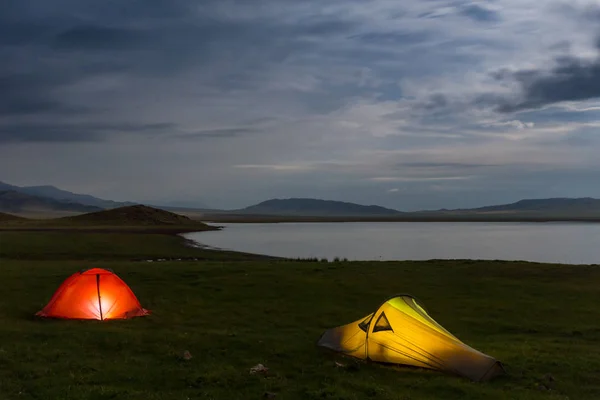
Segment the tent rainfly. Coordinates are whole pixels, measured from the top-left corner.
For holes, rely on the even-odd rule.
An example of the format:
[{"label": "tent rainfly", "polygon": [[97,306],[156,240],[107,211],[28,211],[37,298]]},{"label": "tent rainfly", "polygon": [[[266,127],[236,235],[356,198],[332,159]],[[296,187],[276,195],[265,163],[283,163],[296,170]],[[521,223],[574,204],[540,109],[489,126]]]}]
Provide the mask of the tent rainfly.
[{"label": "tent rainfly", "polygon": [[76,272],[65,280],[53,295],[48,304],[35,315],[42,317],[70,319],[94,319],[98,320],[119,319],[127,319],[138,316],[148,315],[149,311],[141,307],[140,303],[128,285],[109,269],[94,268]]},{"label": "tent rainfly", "polygon": [[327,330],[318,341],[318,345],[354,357],[384,363],[396,364],[433,369],[465,377],[477,382],[487,381],[505,373],[503,365],[497,360],[466,345],[431,318],[421,304],[411,295],[399,295],[386,300],[374,313],[351,323]]}]

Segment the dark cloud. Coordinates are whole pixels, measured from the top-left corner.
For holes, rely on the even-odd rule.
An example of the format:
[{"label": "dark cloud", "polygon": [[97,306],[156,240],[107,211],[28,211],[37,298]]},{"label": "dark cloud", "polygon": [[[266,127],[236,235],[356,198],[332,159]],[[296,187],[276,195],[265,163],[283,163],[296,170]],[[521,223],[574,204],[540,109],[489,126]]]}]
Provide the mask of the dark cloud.
[{"label": "dark cloud", "polygon": [[106,140],[109,136],[123,134],[134,134],[157,135],[167,133],[177,128],[176,124],[168,123],[138,124],[128,123],[82,123],[76,124],[54,123],[34,124],[26,123],[24,124],[8,124],[0,125],[0,143],[51,142],[100,142]]},{"label": "dark cloud", "polygon": [[0,92],[4,95],[15,95],[19,93],[29,93],[34,90],[38,89],[41,91],[45,91],[67,83],[70,81],[70,77],[63,74],[50,74],[46,75],[26,73],[16,73],[12,74],[7,74],[3,76],[0,76]]},{"label": "dark cloud", "polygon": [[[486,108],[490,108],[496,111],[501,112],[505,112],[510,109],[515,107],[516,101],[510,99],[503,95],[494,93],[484,93],[475,96],[470,105],[475,108],[485,109]],[[514,111],[518,111],[515,108]]]},{"label": "dark cloud", "polygon": [[430,40],[432,36],[432,32],[417,31],[412,32],[372,32],[349,36],[350,39],[355,39],[361,42],[372,44],[386,44],[401,45],[422,43]]},{"label": "dark cloud", "polygon": [[60,49],[91,50],[126,50],[134,48],[140,44],[146,42],[147,40],[142,33],[131,29],[102,27],[89,25],[91,26],[81,26],[69,29],[59,34],[56,38],[55,43],[56,47]]},{"label": "dark cloud", "polygon": [[446,108],[449,104],[447,97],[442,94],[435,94],[430,96],[428,100],[421,104],[420,103],[420,107],[424,109],[429,111],[441,109]]},{"label": "dark cloud", "polygon": [[11,22],[3,21],[0,16],[0,46],[23,46],[43,42],[54,33],[54,29],[52,27],[42,23],[21,22],[23,21]]},{"label": "dark cloud", "polygon": [[[0,116],[6,117],[10,116],[42,114],[52,113],[57,114],[83,114],[93,111],[82,104],[74,104],[59,91],[66,86],[75,84],[88,78],[109,73],[122,72],[126,68],[117,61],[107,60],[101,60],[93,61],[81,61],[79,64],[63,63],[35,66],[28,72],[17,72],[9,71],[5,73],[0,72]],[[97,107],[95,111],[100,111]]]},{"label": "dark cloud", "polygon": [[50,73],[46,75],[30,74],[8,74],[0,77],[0,116],[21,115],[27,115],[50,112],[63,114],[84,113],[87,109],[82,106],[68,104],[52,94],[56,88],[70,81],[69,77],[60,74],[56,75]]},{"label": "dark cloud", "polygon": [[398,169],[414,167],[419,168],[446,168],[450,169],[451,168],[466,169],[486,167],[491,167],[495,165],[491,164],[471,163],[446,162],[401,162],[394,165]]},{"label": "dark cloud", "polygon": [[442,14],[438,14],[432,11],[429,11],[418,14],[419,19],[420,18],[427,19],[433,19],[442,18],[445,16]]},{"label": "dark cloud", "polygon": [[[430,123],[440,123],[448,122],[447,126],[450,127],[461,119],[465,110],[472,107],[463,98],[450,97],[447,95],[439,93],[435,93],[423,99],[416,101],[411,104],[411,109],[410,114],[414,121],[420,122],[420,129],[426,126]],[[436,131],[441,132],[446,130],[443,125],[435,128]],[[447,133],[458,133],[452,131],[454,127]],[[393,113],[390,117],[396,117]]]},{"label": "dark cloud", "polygon": [[587,4],[583,4],[576,2],[567,2],[555,4],[553,8],[560,14],[579,21],[584,22],[588,22],[597,23],[600,18],[600,6],[594,2],[588,2]]},{"label": "dark cloud", "polygon": [[253,127],[243,128],[231,128],[209,129],[191,132],[185,132],[178,124],[172,123],[86,123],[68,124],[60,123],[20,124],[8,124],[0,125],[0,143],[35,142],[102,142],[114,136],[121,135],[141,135],[171,140],[180,138],[194,140],[216,138],[235,138],[243,135],[261,132],[262,130]]},{"label": "dark cloud", "polygon": [[[152,86],[152,81],[172,79],[183,73],[191,73],[194,78],[185,87],[197,93],[195,99],[209,99],[212,93],[225,94],[231,90],[237,93],[263,90],[272,78],[269,73],[270,66],[282,63],[295,54],[311,54],[315,47],[335,36],[346,37],[357,25],[340,17],[316,16],[285,21],[259,16],[248,18],[234,18],[235,3],[209,0],[200,4],[187,0],[109,0],[101,2],[81,0],[57,0],[51,4],[33,0],[29,4],[19,1],[9,1],[10,6],[0,14],[0,102],[0,143],[103,142],[120,135],[196,140],[215,138],[234,138],[260,131],[252,127],[195,131],[170,123],[112,124],[97,122],[123,115],[123,110],[133,106],[135,114],[147,119],[140,107],[123,102],[129,94],[118,88],[107,89],[100,99],[95,97],[95,90],[104,91],[101,78],[118,76],[114,82],[123,81],[129,86],[128,76],[148,82],[148,93],[160,96]],[[335,109],[340,100],[335,93],[328,92],[304,100],[316,108],[321,104],[336,103],[319,112]],[[137,94],[144,102],[147,94],[143,86]],[[166,104],[166,114],[173,110]]]},{"label": "dark cloud", "polygon": [[565,53],[569,52],[571,49],[571,43],[568,41],[563,40],[555,43],[549,46],[549,50],[558,51],[564,54]]},{"label": "dark cloud", "polygon": [[600,120],[600,110],[593,109],[589,110],[583,109],[582,110],[566,109],[556,106],[549,106],[541,110],[531,110],[521,111],[515,114],[516,119],[537,123],[585,123],[594,122]]},{"label": "dark cloud", "polygon": [[[166,20],[183,18],[194,14],[197,9],[211,3],[215,0],[203,0],[201,4],[187,0],[130,0],[126,1],[116,0],[106,0],[101,2],[92,1],[88,1],[85,7],[89,14],[103,18],[107,18],[127,20]],[[78,3],[85,3],[85,1],[79,0],[72,0]]]},{"label": "dark cloud", "polygon": [[[196,2],[188,0],[105,0],[100,2],[93,0],[54,0],[50,3],[44,0],[30,0],[26,2],[19,0],[2,0],[2,12],[0,19],[7,21],[20,21],[25,19],[36,22],[44,21],[65,24],[65,22],[99,20],[117,23],[123,21],[129,21],[133,19],[137,21],[162,21],[193,16],[195,10],[200,8]],[[215,4],[215,0],[203,0],[202,5]]]},{"label": "dark cloud", "polygon": [[426,11],[418,14],[418,18],[431,19],[439,19],[448,17],[448,16],[456,13],[478,22],[490,23],[502,21],[499,13],[488,8],[475,4],[464,4],[464,1],[451,1],[449,2],[443,2],[437,6],[441,7],[448,6],[454,7],[454,12],[446,12],[440,13],[435,8],[430,11]]},{"label": "dark cloud", "polygon": [[335,35],[346,34],[355,30],[358,25],[356,22],[326,18],[321,18],[317,19],[311,18],[311,20],[305,21],[301,20],[297,21],[295,25],[287,29],[292,36],[296,34],[300,35],[324,37]]},{"label": "dark cloud", "polygon": [[234,138],[239,137],[243,135],[255,133],[260,132],[260,130],[253,128],[224,128],[220,129],[210,129],[198,131],[191,133],[183,133],[175,135],[175,137],[180,138],[198,140],[198,139],[221,138]]},{"label": "dark cloud", "polygon": [[269,67],[283,62],[294,54],[309,53],[321,42],[336,35],[345,36],[356,27],[356,23],[335,17],[319,16],[299,18],[291,23],[263,17],[244,19],[229,17],[225,9],[235,10],[233,2],[204,1],[201,5],[189,0],[135,0],[124,2],[112,0],[102,2],[66,0],[57,0],[51,8],[47,3],[34,1],[28,7],[21,2],[10,0],[7,12],[0,15],[0,53],[6,65],[0,65],[0,114],[4,116],[54,112],[73,113],[86,111],[85,104],[69,105],[60,89],[94,77],[116,73],[140,77],[164,79],[184,72],[195,71],[207,72],[193,84],[225,92],[229,90],[255,90],[263,87],[269,79]]},{"label": "dark cloud", "polygon": [[460,8],[459,14],[467,17],[479,22],[496,22],[500,21],[500,17],[497,12],[474,4],[472,4]]},{"label": "dark cloud", "polygon": [[250,48],[254,51],[259,50],[264,56],[264,51],[277,47],[284,42],[288,46],[300,43],[304,40],[316,37],[324,39],[331,36],[344,34],[352,31],[356,26],[355,22],[323,17],[297,20],[293,23],[285,23],[273,20],[238,20],[216,17],[209,14],[200,14],[192,19],[184,19],[155,24],[140,24],[138,18],[125,20],[120,16],[120,23],[109,20],[101,20],[94,24],[81,25],[68,28],[56,36],[55,45],[61,49],[68,49],[80,51],[136,49],[153,51],[158,59],[160,55],[178,52],[196,53],[206,58],[214,57],[217,53],[235,51]]},{"label": "dark cloud", "polygon": [[600,97],[600,58],[588,60],[570,56],[561,56],[555,59],[555,66],[547,71],[536,69],[523,70],[514,72],[506,70],[502,70],[492,73],[493,78],[502,81],[516,81],[522,89],[522,97],[518,100],[512,100],[496,95],[484,95],[477,100],[496,104],[496,109],[500,112],[506,113],[538,108],[565,101],[579,101],[592,99]]},{"label": "dark cloud", "polygon": [[30,98],[25,95],[22,97],[5,98],[5,100],[0,100],[0,116],[14,116],[38,114],[42,113],[77,114],[81,114],[90,110],[85,107],[67,105],[59,101]]},{"label": "dark cloud", "polygon": [[0,126],[0,143],[17,143],[40,142],[53,143],[76,142],[98,142],[102,141],[104,135],[100,132],[87,129],[83,131],[79,127],[67,126],[62,126],[54,124],[50,125],[34,125],[18,124],[20,125]]}]

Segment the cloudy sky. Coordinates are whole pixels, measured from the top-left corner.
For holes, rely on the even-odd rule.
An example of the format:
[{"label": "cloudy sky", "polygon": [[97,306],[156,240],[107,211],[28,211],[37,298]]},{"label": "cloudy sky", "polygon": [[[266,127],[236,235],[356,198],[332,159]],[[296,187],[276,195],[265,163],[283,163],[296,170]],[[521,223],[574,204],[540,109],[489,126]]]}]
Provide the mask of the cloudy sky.
[{"label": "cloudy sky", "polygon": [[523,0],[453,1],[423,0],[258,0],[253,2],[229,0],[4,0],[0,17],[0,181],[18,185],[50,184],[69,190],[117,200],[202,202],[214,207],[235,208],[271,198],[310,197],[383,205],[404,210],[467,207],[517,201],[522,198],[600,196],[600,4],[596,1]]}]

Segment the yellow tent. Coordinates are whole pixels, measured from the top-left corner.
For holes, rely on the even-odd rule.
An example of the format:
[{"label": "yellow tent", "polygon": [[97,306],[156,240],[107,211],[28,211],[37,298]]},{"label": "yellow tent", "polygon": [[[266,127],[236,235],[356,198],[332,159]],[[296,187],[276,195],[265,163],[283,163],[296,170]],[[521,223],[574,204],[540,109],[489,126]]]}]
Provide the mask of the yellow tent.
[{"label": "yellow tent", "polygon": [[318,341],[317,345],[361,359],[366,359],[377,362],[399,364],[432,369],[460,375],[475,381],[487,381],[505,372],[501,362],[466,345],[431,318],[415,298],[409,295],[400,295],[391,298],[385,302],[373,313],[349,324],[327,330]]}]

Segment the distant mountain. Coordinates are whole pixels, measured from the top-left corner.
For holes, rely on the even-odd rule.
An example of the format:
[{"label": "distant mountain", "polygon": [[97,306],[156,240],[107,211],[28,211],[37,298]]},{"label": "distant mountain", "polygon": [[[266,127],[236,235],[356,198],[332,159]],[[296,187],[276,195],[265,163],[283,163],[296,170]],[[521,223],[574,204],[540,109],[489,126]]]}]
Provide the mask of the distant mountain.
[{"label": "distant mountain", "polygon": [[590,218],[594,220],[600,219],[600,200],[591,198],[569,198],[525,199],[509,204],[505,204],[466,209],[445,209],[404,212],[378,206],[367,206],[346,202],[321,200],[306,198],[293,198],[268,200],[258,204],[237,210],[206,210],[202,218],[215,222],[252,221],[295,221],[322,220],[393,221],[466,221],[542,220],[546,221],[555,220],[586,220]]},{"label": "distant mountain", "polygon": [[106,209],[138,204],[131,202],[120,202],[102,199],[90,195],[82,194],[78,194],[63,190],[50,185],[36,186],[28,186],[22,187],[1,182],[0,183],[0,190],[7,191],[14,191],[31,195],[45,197],[65,202],[79,203],[85,205],[93,206]]},{"label": "distant mountain", "polygon": [[451,211],[488,213],[493,212],[523,212],[556,213],[595,213],[600,212],[600,199],[587,198],[558,198],[536,199],[524,199],[514,203],[481,207],[472,209],[451,210]]},{"label": "distant mountain", "polygon": [[305,216],[372,216],[397,215],[404,214],[399,211],[374,205],[361,205],[353,203],[337,201],[303,198],[292,198],[288,199],[276,199],[268,200],[252,206],[247,207],[236,212],[245,214],[268,215]]},{"label": "distant mountain", "polygon": [[0,181],[0,191],[20,191],[22,188],[18,186],[9,184],[4,182]]},{"label": "distant mountain", "polygon": [[66,201],[61,201],[46,197],[37,196],[11,190],[4,190],[0,192],[0,212],[11,213],[46,212],[64,211],[67,212],[90,212],[97,211],[102,209],[98,207]]},{"label": "distant mountain", "polygon": [[155,202],[149,201],[145,203],[152,204],[153,207],[164,209],[174,209],[174,210],[178,209],[182,210],[187,209],[193,209],[197,210],[204,209],[212,209],[208,205],[201,201],[189,200],[191,201],[173,201]]}]

